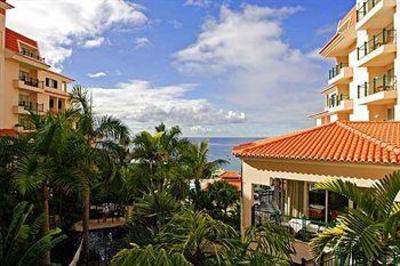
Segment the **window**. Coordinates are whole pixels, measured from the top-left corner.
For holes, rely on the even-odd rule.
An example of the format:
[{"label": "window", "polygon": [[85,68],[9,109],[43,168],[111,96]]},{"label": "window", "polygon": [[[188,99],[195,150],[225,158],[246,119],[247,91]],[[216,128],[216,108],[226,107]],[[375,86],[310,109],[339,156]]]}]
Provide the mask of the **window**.
[{"label": "window", "polygon": [[58,100],[58,109],[61,110],[62,110],[63,104],[61,100]]},{"label": "window", "polygon": [[389,108],[387,111],[387,120],[391,121],[394,120],[394,108]]},{"label": "window", "polygon": [[67,86],[66,82],[63,81],[62,84],[62,89],[63,91],[67,91]]},{"label": "window", "polygon": [[50,78],[46,78],[46,87],[57,89],[58,87],[58,81]]},{"label": "window", "polygon": [[54,108],[54,99],[50,99],[49,102],[49,107],[50,109]]},{"label": "window", "polygon": [[26,71],[21,70],[19,74],[20,77],[19,78],[20,80],[24,80],[25,81],[30,79],[30,73]]}]

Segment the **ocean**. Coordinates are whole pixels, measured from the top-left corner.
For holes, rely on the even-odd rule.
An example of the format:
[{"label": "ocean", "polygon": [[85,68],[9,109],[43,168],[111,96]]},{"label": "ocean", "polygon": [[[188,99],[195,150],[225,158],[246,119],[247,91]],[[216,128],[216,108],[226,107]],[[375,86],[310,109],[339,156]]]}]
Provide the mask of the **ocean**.
[{"label": "ocean", "polygon": [[210,161],[218,159],[223,159],[229,162],[221,167],[225,169],[225,170],[229,170],[240,171],[241,167],[240,160],[232,155],[232,150],[233,146],[240,144],[251,142],[260,139],[258,138],[253,138],[231,137],[221,137],[203,138],[197,137],[199,138],[188,138],[192,141],[198,143],[206,139],[209,141],[209,159]]}]

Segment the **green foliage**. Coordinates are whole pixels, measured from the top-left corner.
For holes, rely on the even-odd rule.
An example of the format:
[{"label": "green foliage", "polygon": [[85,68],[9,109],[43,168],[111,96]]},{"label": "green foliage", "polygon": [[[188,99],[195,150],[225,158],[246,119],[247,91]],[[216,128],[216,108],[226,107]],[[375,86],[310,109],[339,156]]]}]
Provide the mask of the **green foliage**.
[{"label": "green foliage", "polygon": [[164,228],[159,237],[160,246],[166,249],[181,253],[194,265],[219,265],[223,260],[223,255],[229,250],[234,248],[239,238],[238,233],[231,227],[218,220],[214,219],[205,212],[194,212],[189,209],[175,215],[169,223]]},{"label": "green foliage", "polygon": [[55,229],[50,231],[45,235],[41,237],[39,236],[40,226],[43,217],[37,219],[33,221],[29,219],[32,213],[33,206],[25,202],[21,202],[16,207],[11,221],[9,225],[1,229],[0,234],[0,265],[5,266],[22,266],[37,265],[38,261],[40,261],[41,257],[58,243],[62,241],[65,237],[60,235],[60,229]]},{"label": "green foliage", "polygon": [[14,180],[17,166],[16,161],[20,160],[27,153],[31,147],[31,143],[29,142],[29,138],[24,136],[14,137],[9,137],[5,136],[0,138],[0,226],[2,226],[7,223],[8,223],[12,215],[12,211],[20,199],[20,197],[17,192],[14,185]]},{"label": "green foliage", "polygon": [[159,266],[188,266],[193,264],[189,263],[181,253],[174,253],[168,252],[164,249],[155,249],[151,244],[141,249],[138,245],[133,245],[132,249],[125,249],[121,251],[113,258],[111,266]]},{"label": "green foliage", "polygon": [[[151,243],[135,243],[132,249],[124,250],[117,255],[114,260],[115,265],[140,265],[135,263],[144,263],[145,260],[156,265],[170,265],[168,261],[159,260],[159,257],[164,258],[164,254],[168,254],[168,257],[178,256],[185,259],[184,263],[190,262],[190,265],[265,265],[289,265],[289,257],[293,252],[291,244],[292,240],[287,231],[278,225],[268,222],[260,226],[249,229],[246,234],[244,241],[241,241],[239,233],[235,229],[219,220],[213,218],[205,212],[196,212],[189,209],[184,209],[180,211],[175,210],[175,214],[170,218],[171,213],[168,213],[168,219],[164,219],[164,224],[160,224],[158,232],[152,235],[153,238]],[[146,217],[157,217],[155,213]],[[146,237],[146,233],[141,236]]]},{"label": "green foliage", "polygon": [[337,218],[337,226],[334,228],[327,229],[315,239],[313,241],[313,245],[317,254],[322,254],[325,248],[329,248],[333,250],[339,262],[347,262],[351,260],[355,263],[360,263],[365,265],[376,264],[385,264],[389,262],[400,255],[400,236],[398,232],[400,231],[400,203],[393,201],[400,190],[400,173],[396,172],[379,181],[370,188],[366,189],[358,188],[354,184],[340,180],[332,180],[315,185],[317,189],[325,189],[345,196],[354,202],[358,208],[354,209],[348,209],[346,214]]},{"label": "green foliage", "polygon": [[173,216],[180,208],[181,204],[176,201],[175,198],[166,191],[161,191],[146,195],[143,199],[139,199],[135,204],[135,215],[132,217],[127,226],[130,241],[143,246],[150,244],[154,244],[156,241],[155,239],[166,224],[170,221]]}]

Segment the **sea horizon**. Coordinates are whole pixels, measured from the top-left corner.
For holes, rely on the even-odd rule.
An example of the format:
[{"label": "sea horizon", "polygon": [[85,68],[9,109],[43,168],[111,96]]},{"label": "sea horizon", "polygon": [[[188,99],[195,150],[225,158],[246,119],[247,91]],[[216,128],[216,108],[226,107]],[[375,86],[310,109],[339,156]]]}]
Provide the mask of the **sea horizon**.
[{"label": "sea horizon", "polygon": [[227,161],[227,164],[220,166],[225,170],[231,170],[239,172],[241,171],[241,164],[240,159],[232,155],[232,148],[237,145],[244,143],[252,142],[263,138],[253,137],[186,137],[192,141],[198,143],[204,140],[209,140],[209,160],[223,159]]}]

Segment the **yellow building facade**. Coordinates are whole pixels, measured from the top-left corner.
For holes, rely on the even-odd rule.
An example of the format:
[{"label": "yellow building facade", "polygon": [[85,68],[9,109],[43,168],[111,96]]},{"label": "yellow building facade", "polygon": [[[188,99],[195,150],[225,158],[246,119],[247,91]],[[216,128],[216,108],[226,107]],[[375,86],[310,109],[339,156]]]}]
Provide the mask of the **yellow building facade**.
[{"label": "yellow building facade", "polygon": [[65,110],[69,105],[69,94],[67,90],[68,84],[74,80],[59,73],[52,71],[47,63],[45,58],[41,57],[41,53],[37,42],[28,37],[9,29],[6,24],[7,11],[14,8],[4,0],[0,0],[0,5],[0,129],[4,132],[28,132],[34,129],[29,121],[28,116],[30,111],[42,114],[49,112],[55,113]]}]

